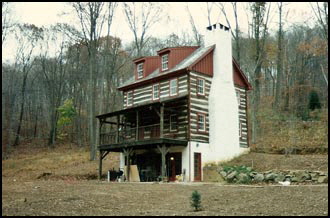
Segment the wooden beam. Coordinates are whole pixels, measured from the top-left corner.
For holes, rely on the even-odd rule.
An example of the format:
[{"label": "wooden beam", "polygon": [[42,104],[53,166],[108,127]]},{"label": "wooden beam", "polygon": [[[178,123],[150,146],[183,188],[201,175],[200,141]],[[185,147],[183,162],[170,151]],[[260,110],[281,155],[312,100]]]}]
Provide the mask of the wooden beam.
[{"label": "wooden beam", "polygon": [[139,112],[137,109],[136,114],[136,142],[138,140],[139,126]]},{"label": "wooden beam", "polygon": [[153,108],[155,112],[156,112],[159,117],[161,116],[159,111],[154,107]]},{"label": "wooden beam", "polygon": [[102,160],[108,155],[110,151],[108,151],[104,152],[104,154],[102,156]]},{"label": "wooden beam", "polygon": [[166,176],[166,155],[169,151],[169,148],[166,147],[164,143],[162,146],[163,147],[161,147],[157,145],[157,147],[159,150],[161,154],[162,161],[161,174],[162,181],[164,181],[164,180]]},{"label": "wooden beam", "polygon": [[117,127],[116,138],[116,142],[119,143],[119,127],[120,119],[120,115],[117,115]]},{"label": "wooden beam", "polygon": [[164,104],[161,104],[160,109],[160,138],[163,138],[164,122]]},{"label": "wooden beam", "polygon": [[99,142],[98,140],[99,144],[100,146],[102,144],[101,139],[101,132],[103,131],[101,131],[104,121],[104,119],[99,119],[100,124],[99,127],[99,137],[98,135],[99,139]]},{"label": "wooden beam", "polygon": [[[107,121],[103,121],[103,123],[109,124],[113,124],[117,125],[117,122]],[[119,123],[119,125],[123,126],[126,124],[124,123]]]},{"label": "wooden beam", "polygon": [[103,153],[103,152],[104,151],[100,150],[99,155],[99,170],[98,179],[101,180],[102,170],[102,161],[103,157],[102,159]]},{"label": "wooden beam", "polygon": [[130,174],[130,156],[133,152],[133,148],[128,148],[130,149],[123,149],[123,152],[124,154],[127,158],[127,164],[126,171],[127,175],[126,180],[129,181],[131,180],[129,178]]}]

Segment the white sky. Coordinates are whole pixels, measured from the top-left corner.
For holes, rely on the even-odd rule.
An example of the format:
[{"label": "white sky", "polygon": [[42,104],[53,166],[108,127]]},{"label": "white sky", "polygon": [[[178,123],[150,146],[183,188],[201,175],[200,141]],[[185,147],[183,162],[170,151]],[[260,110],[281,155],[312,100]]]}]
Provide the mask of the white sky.
[{"label": "white sky", "polygon": [[[188,14],[185,8],[187,4],[194,18],[198,30],[203,34],[208,23],[207,16],[206,2],[162,2],[165,13],[167,13],[171,20],[169,21],[165,19],[161,22],[155,24],[148,34],[157,37],[165,37],[173,32],[180,35],[185,32],[191,32],[191,27]],[[76,19],[71,7],[64,2],[14,2],[10,4],[12,8],[12,17],[17,22],[34,24],[39,27],[46,26],[60,22],[74,24]],[[310,3],[306,2],[290,2],[285,4],[285,12],[289,11],[288,15],[286,18],[285,29],[294,23],[301,23],[312,24],[314,20],[311,8]],[[119,6],[116,11],[111,30],[113,35],[121,38],[124,44],[133,40],[133,35],[129,29],[121,6]],[[8,60],[13,60],[15,51],[16,42],[11,35],[3,46],[3,61]],[[239,16],[239,20],[241,31],[247,33],[248,26],[246,13],[244,9],[248,6],[246,2],[238,2]],[[213,5],[211,16],[211,24],[220,22],[227,25],[225,18],[220,12],[219,7]],[[272,2],[271,28],[276,30],[278,17],[274,12],[277,6],[277,2]],[[230,3],[224,3],[230,21],[234,27],[234,19]],[[69,13],[68,15],[60,16],[64,12]]]}]

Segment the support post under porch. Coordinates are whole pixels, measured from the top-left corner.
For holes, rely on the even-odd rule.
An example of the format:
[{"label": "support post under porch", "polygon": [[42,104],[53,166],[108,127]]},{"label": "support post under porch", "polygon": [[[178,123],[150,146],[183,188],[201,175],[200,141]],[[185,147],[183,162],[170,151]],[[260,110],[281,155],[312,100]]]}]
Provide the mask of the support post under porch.
[{"label": "support post under porch", "polygon": [[99,155],[99,168],[98,179],[101,180],[102,172],[102,161],[109,153],[109,151],[106,151],[100,150]]},{"label": "support post under porch", "polygon": [[166,147],[164,143],[162,146],[163,147],[161,147],[157,145],[158,148],[161,154],[162,163],[161,172],[161,173],[162,180],[163,182],[166,176],[166,155],[169,151],[169,148]]},{"label": "support post under porch", "polygon": [[127,158],[127,162],[126,173],[128,175],[125,175],[127,181],[130,181],[130,156],[133,152],[133,149],[131,148],[129,149],[123,149],[124,156]]}]

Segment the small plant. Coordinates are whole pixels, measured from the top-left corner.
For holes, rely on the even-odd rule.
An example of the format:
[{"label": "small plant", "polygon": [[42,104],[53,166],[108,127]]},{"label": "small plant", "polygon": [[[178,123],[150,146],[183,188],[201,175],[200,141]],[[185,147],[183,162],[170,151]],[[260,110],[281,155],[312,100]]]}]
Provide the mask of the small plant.
[{"label": "small plant", "polygon": [[199,192],[195,190],[196,191],[193,191],[191,198],[191,205],[195,210],[196,211],[202,210],[201,209],[201,196]]}]

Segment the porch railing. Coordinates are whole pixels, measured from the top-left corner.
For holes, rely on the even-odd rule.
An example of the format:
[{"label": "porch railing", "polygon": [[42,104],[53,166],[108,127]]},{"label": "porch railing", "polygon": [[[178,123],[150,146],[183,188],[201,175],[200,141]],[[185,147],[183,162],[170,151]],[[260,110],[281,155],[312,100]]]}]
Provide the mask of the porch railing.
[{"label": "porch railing", "polygon": [[[103,133],[100,134],[100,143],[101,145],[108,144],[113,144],[127,142],[143,140],[152,139],[156,139],[160,138],[160,124],[153,124],[155,125],[151,125],[141,126],[137,128],[133,128],[129,127],[119,129],[119,131],[115,130]],[[164,131],[163,138],[177,138],[179,135],[179,131],[173,132]],[[164,129],[169,129],[169,125],[164,125]],[[186,129],[185,130],[184,135],[186,138],[187,134],[187,133]]]}]

